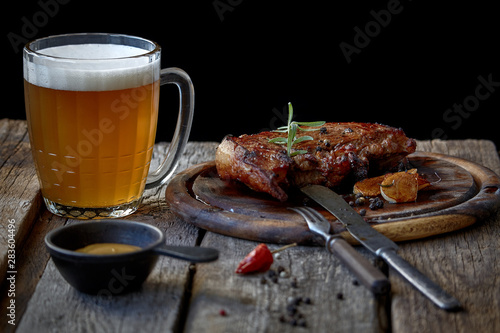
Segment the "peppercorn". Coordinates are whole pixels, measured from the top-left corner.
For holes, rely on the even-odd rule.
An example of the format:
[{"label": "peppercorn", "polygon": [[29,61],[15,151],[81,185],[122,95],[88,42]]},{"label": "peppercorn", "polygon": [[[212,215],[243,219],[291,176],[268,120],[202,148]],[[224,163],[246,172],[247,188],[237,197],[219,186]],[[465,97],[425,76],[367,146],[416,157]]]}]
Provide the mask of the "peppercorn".
[{"label": "peppercorn", "polygon": [[343,134],[350,133],[351,133],[354,131],[350,128],[346,128],[343,132]]},{"label": "peppercorn", "polygon": [[369,208],[372,210],[376,210],[382,208],[383,208],[384,204],[382,200],[380,198],[376,197],[371,199],[370,200]]},{"label": "peppercorn", "polygon": [[283,323],[287,323],[293,326],[307,327],[307,323],[304,314],[299,311],[299,307],[303,304],[312,304],[311,298],[307,297],[298,296],[296,297],[288,297],[287,301],[286,312],[286,316],[280,314],[279,321]]},{"label": "peppercorn", "polygon": [[365,197],[360,196],[362,197],[357,198],[355,202],[356,205],[360,206],[364,205],[366,201]]}]

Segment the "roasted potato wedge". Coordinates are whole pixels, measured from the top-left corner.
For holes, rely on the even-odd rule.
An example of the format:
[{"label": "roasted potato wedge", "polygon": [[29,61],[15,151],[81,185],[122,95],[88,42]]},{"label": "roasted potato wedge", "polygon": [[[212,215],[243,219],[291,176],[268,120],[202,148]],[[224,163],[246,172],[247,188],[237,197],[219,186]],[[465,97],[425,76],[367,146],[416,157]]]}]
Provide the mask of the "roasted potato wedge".
[{"label": "roasted potato wedge", "polygon": [[428,180],[423,178],[422,178],[419,174],[417,178],[418,186],[418,190],[420,190],[431,185],[431,184]]},{"label": "roasted potato wedge", "polygon": [[402,172],[392,173],[365,179],[354,184],[353,194],[360,194],[367,197],[375,197],[380,195],[389,202],[394,203],[410,202],[416,200],[418,191],[431,185],[431,183],[420,175],[418,173],[416,168]]},{"label": "roasted potato wedge", "polygon": [[355,194],[362,194],[363,196],[370,197],[375,197],[379,195],[380,195],[380,185],[383,181],[386,176],[387,175],[382,175],[380,176],[371,178],[367,178],[361,181],[355,183],[353,190],[354,195]]},{"label": "roasted potato wedge", "polygon": [[392,203],[399,203],[416,201],[419,187],[417,178],[418,174],[406,172],[399,172],[387,176],[380,185],[380,191],[383,198]]}]

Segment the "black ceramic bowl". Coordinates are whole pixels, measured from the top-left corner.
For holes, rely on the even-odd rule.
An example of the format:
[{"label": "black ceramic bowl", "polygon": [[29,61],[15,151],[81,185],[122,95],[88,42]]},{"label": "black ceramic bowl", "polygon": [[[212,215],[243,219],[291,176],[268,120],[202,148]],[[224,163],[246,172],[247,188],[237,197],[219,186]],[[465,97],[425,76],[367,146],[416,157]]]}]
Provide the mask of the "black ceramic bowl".
[{"label": "black ceramic bowl", "polygon": [[[79,222],[53,230],[46,235],[45,240],[46,246],[56,266],[61,274],[68,283],[78,290],[86,293],[110,296],[124,293],[137,289],[145,280],[153,269],[159,254],[166,255],[193,262],[207,262],[217,259],[218,251],[213,249],[196,247],[165,246],[164,242],[165,238],[161,230],[148,224],[124,220],[98,220],[91,222]],[[138,246],[141,250],[122,254],[102,255],[93,255],[74,251],[93,243],[120,243]]]}]

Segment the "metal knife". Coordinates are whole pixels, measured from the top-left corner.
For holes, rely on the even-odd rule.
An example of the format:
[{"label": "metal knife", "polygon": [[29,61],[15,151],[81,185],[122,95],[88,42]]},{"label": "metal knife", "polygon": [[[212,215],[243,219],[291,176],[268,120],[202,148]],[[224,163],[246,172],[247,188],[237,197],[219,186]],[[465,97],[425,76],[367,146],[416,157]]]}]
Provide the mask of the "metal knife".
[{"label": "metal knife", "polygon": [[355,274],[357,278],[361,283],[375,294],[379,295],[387,293],[390,289],[390,283],[386,276],[348,243],[344,239],[337,235],[331,235],[330,230],[331,226],[327,219],[323,217],[320,213],[309,207],[288,208],[295,211],[301,215],[306,221],[310,230],[314,233],[320,235],[325,241],[325,246],[328,251],[333,254]]},{"label": "metal knife", "polygon": [[438,285],[402,258],[396,253],[398,246],[391,240],[374,229],[340,196],[333,191],[326,187],[318,185],[309,185],[301,188],[301,191],[318,203],[336,217],[339,221],[343,223],[352,236],[360,242],[360,243],[385,261],[417,289],[439,307],[448,311],[461,309],[459,301],[447,293]]}]

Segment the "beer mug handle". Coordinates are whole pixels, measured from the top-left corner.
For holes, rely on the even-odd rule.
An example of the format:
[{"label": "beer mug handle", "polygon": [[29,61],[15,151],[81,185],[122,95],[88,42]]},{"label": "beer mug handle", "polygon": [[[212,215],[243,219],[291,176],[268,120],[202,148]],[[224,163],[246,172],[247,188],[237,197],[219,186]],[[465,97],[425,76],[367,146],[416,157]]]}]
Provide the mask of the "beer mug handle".
[{"label": "beer mug handle", "polygon": [[150,189],[162,185],[172,176],[183,153],[190,133],[194,110],[194,88],[190,78],[186,72],[178,68],[167,68],[160,71],[160,86],[164,84],[176,84],[179,90],[179,112],[175,131],[167,152],[166,157],[158,168],[148,174],[146,184],[146,189]]}]

